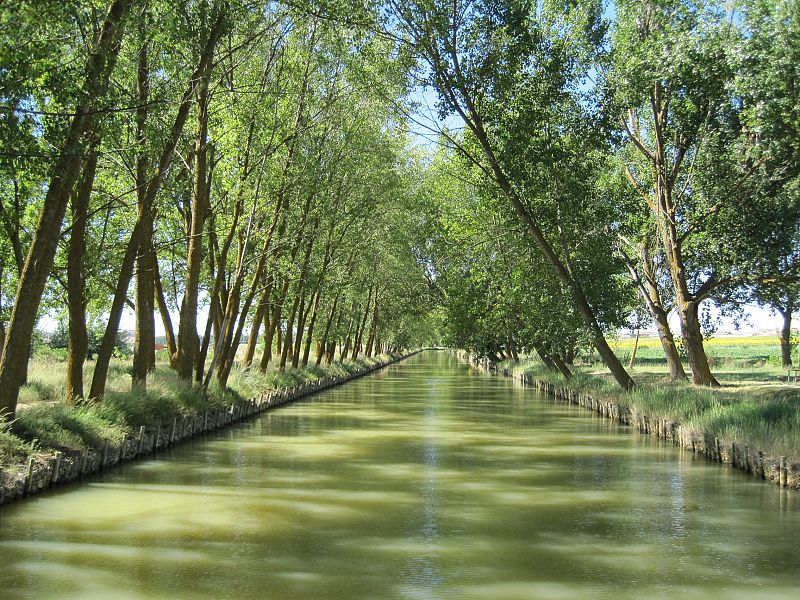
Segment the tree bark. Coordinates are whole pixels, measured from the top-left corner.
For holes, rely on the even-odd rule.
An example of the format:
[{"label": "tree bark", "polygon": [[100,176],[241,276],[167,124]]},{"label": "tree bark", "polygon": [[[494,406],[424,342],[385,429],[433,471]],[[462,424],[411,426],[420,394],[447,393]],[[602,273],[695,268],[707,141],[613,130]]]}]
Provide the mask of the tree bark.
[{"label": "tree bark", "polygon": [[149,70],[146,38],[143,39],[140,49],[137,76],[139,93],[138,98],[139,105],[136,116],[136,132],[137,156],[136,160],[137,218],[141,223],[139,243],[136,261],[136,318],[132,382],[131,386],[146,389],[147,375],[155,366],[154,274],[156,259],[153,246],[153,229],[154,225],[153,200],[147,193],[147,172],[148,162],[145,151],[149,95]]},{"label": "tree bark", "polygon": [[[354,321],[352,315],[348,321],[347,331],[346,335],[343,340],[343,345],[340,351],[340,360],[346,360],[349,354],[352,338],[352,329]],[[353,311],[360,310],[354,302]]]},{"label": "tree bark", "polygon": [[306,335],[306,341],[301,364],[304,368],[308,365],[315,326],[318,315],[318,310],[321,292],[317,291],[313,304],[311,317]]},{"label": "tree bark", "polygon": [[537,354],[540,358],[547,369],[552,372],[557,372],[558,368],[556,364],[544,348],[544,347],[539,344],[534,343],[533,347]]},{"label": "tree bark", "polygon": [[157,259],[153,262],[154,272],[154,285],[156,294],[156,298],[165,331],[166,347],[169,358],[170,366],[173,366],[174,357],[177,348],[172,321],[164,293]]},{"label": "tree bark", "polygon": [[53,263],[70,194],[79,176],[84,154],[84,138],[86,133],[95,130],[100,113],[93,108],[106,97],[110,79],[119,51],[124,19],[132,0],[112,0],[97,41],[93,46],[87,61],[86,78],[82,87],[81,96],[52,170],[43,206],[19,282],[0,363],[0,410],[9,420],[15,417],[20,385],[26,378],[32,337],[44,288]]},{"label": "tree bark", "polygon": [[265,372],[272,358],[272,346],[276,330],[279,330],[283,305],[285,301],[290,282],[286,281],[282,284],[280,292],[272,311],[270,318],[270,323],[265,332],[265,345],[260,362],[259,366],[260,372]]},{"label": "tree bark", "polygon": [[374,306],[368,338],[366,343],[365,354],[367,358],[371,358],[373,351],[373,347],[375,340],[377,327],[379,304],[377,291],[376,293],[374,301]]},{"label": "tree bark", "polygon": [[196,327],[197,319],[199,282],[203,259],[204,226],[208,211],[208,129],[209,87],[210,69],[202,74],[197,89],[197,129],[194,148],[194,179],[191,216],[191,225],[189,231],[186,274],[184,281],[184,296],[180,313],[176,363],[178,376],[183,380],[191,382],[196,359],[199,352],[199,340]]},{"label": "tree bark", "polygon": [[571,372],[561,357],[558,353],[553,353],[550,355],[552,360],[559,372],[563,375],[565,379],[569,379],[573,376]]},{"label": "tree bark", "polygon": [[271,293],[271,286],[267,285],[257,306],[253,320],[244,356],[241,363],[243,369],[247,369],[251,366],[257,344],[261,326],[267,314],[269,305],[269,297]]},{"label": "tree bark", "polygon": [[295,293],[295,296],[289,318],[287,322],[287,327],[283,342],[279,367],[281,371],[285,370],[289,354],[293,347],[292,343],[294,322],[300,299],[300,295]]},{"label": "tree bark", "polygon": [[791,327],[793,307],[793,302],[790,301],[785,309],[778,309],[779,314],[781,315],[783,320],[780,335],[780,340],[782,363],[784,369],[792,368],[793,364],[791,354],[792,350],[791,337]]},{"label": "tree bark", "polygon": [[[670,374],[670,379],[674,381],[686,381],[686,375],[668,320],[669,311],[665,306],[659,289],[651,255],[650,255],[647,242],[639,243],[638,253],[642,272],[641,277],[632,259],[621,248],[621,254],[630,274],[637,287],[647,309],[654,321]],[[633,367],[631,362],[628,368]]]},{"label": "tree bark", "polygon": [[363,316],[358,325],[354,339],[351,358],[355,360],[361,350],[362,341],[367,319],[368,319],[372,303],[374,287],[370,286]]},{"label": "tree bark", "polygon": [[[141,221],[137,218],[122,261],[108,320],[96,362],[90,392],[90,399],[99,401],[104,394],[108,370],[116,340],[121,316],[134,267],[142,225]],[[148,202],[152,204],[169,169],[194,99],[197,82],[201,75],[210,65],[217,39],[221,32],[224,21],[220,13],[207,41],[197,66],[190,77],[187,89],[184,93],[169,135],[160,155],[156,171],[147,188]]]},{"label": "tree bark", "polygon": [[95,363],[89,398],[94,401],[100,401],[104,394],[107,376],[110,363],[116,343],[116,339],[122,314],[127,297],[127,291],[133,273],[139,237],[140,225],[137,221],[132,232],[121,264],[107,323]]},{"label": "tree bark", "polygon": [[718,387],[719,383],[711,372],[710,367],[703,345],[703,339],[699,317],[699,305],[694,301],[684,302],[679,297],[678,304],[682,333],[689,363],[693,376],[693,383],[698,385]]},{"label": "tree bark", "polygon": [[316,358],[316,365],[319,366],[327,350],[328,344],[328,339],[331,327],[336,311],[339,298],[339,294],[337,293],[327,320],[322,338],[320,342],[321,349]]},{"label": "tree bark", "polygon": [[291,355],[292,360],[291,364],[293,368],[298,368],[302,343],[304,336],[305,322],[310,309],[307,304],[306,293],[304,291],[301,297],[300,305],[298,311],[296,334]]},{"label": "tree bark", "polygon": [[65,386],[66,390],[66,402],[69,406],[75,399],[84,398],[83,369],[88,350],[88,338],[86,320],[86,302],[85,295],[86,275],[84,265],[89,204],[97,166],[98,154],[92,149],[87,160],[82,179],[72,204],[72,223],[68,253],[67,286],[69,320],[68,327],[67,370]]}]

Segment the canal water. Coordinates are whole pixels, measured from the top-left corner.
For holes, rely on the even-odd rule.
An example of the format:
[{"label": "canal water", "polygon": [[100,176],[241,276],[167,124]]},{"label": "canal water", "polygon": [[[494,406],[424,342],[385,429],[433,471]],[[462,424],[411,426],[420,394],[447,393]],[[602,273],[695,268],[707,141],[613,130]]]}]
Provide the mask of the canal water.
[{"label": "canal water", "polygon": [[549,400],[509,379],[476,372],[444,352],[426,352],[378,373],[161,454],[156,459],[127,465],[84,483],[67,487],[0,509],[0,599],[254,599],[479,598],[484,599],[645,598],[797,598],[800,591],[800,495],[768,485],[602,419],[587,410]]}]

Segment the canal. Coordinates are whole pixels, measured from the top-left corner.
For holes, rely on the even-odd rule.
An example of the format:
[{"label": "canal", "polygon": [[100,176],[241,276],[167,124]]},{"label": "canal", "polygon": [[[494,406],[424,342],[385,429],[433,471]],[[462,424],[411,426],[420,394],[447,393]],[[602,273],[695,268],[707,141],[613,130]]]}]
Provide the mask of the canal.
[{"label": "canal", "polygon": [[85,483],[70,486],[0,509],[0,598],[226,599],[499,598],[505,599],[620,598],[797,598],[800,581],[800,501],[796,492],[778,489],[592,415],[588,410],[552,401],[510,380],[476,372],[444,352],[426,352],[375,374],[174,449],[149,460],[112,470]]}]

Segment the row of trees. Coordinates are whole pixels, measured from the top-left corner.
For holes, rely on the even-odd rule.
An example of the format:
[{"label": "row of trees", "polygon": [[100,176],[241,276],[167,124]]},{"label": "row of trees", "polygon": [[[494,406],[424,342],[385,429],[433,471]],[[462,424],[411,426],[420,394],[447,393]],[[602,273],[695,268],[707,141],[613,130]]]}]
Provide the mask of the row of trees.
[{"label": "row of trees", "polygon": [[[673,378],[686,377],[667,317],[676,312],[694,383],[716,385],[702,346],[709,302],[731,312],[754,296],[787,316],[786,332],[797,300],[798,193],[800,18],[792,3],[758,0],[743,5],[699,0],[616,1],[613,13],[601,1],[549,2],[470,0],[387,2],[198,0],[187,4],[151,0],[98,1],[18,3],[0,8],[0,231],[0,410],[14,415],[36,323],[44,313],[60,313],[68,323],[67,398],[102,398],[122,311],[129,306],[137,317],[131,385],[145,387],[154,363],[155,320],[163,322],[171,365],[183,380],[206,386],[213,378],[224,384],[237,363],[246,368],[287,367],[432,341],[437,334],[428,317],[433,300],[441,304],[447,342],[503,357],[530,349],[566,375],[577,348],[591,343],[622,388],[634,383],[605,340],[607,331],[634,322],[655,322]],[[463,123],[463,130],[443,130],[435,157],[410,148],[407,120],[410,89],[420,83],[436,90],[441,121]],[[88,317],[105,325],[89,391],[83,389]]]},{"label": "row of trees", "polygon": [[[375,353],[412,344],[421,333],[413,317],[424,312],[428,284],[406,213],[419,200],[420,162],[410,150],[398,108],[406,94],[407,56],[371,29],[319,15],[308,7],[232,0],[174,3],[155,0],[111,0],[106,6],[57,2],[20,3],[0,9],[4,39],[0,59],[0,219],[2,223],[0,411],[14,415],[20,386],[25,383],[32,332],[41,314],[57,312],[68,321],[67,401],[83,397],[101,401],[123,310],[128,306],[137,315],[131,385],[144,387],[155,364],[155,318],[161,318],[171,365],[183,380],[207,386],[213,377],[224,385],[234,367],[281,368]],[[88,391],[83,386],[87,343],[87,315],[103,319],[105,328]],[[348,13],[351,21],[369,21],[370,12],[357,8]],[[249,338],[243,356],[236,354],[245,336]],[[203,307],[209,312],[205,322],[198,320]]]},{"label": "row of trees", "polygon": [[668,316],[674,312],[679,318],[681,339],[695,384],[716,386],[703,346],[711,302],[731,313],[755,297],[784,314],[786,345],[797,296],[798,196],[800,14],[794,3],[760,0],[740,4],[698,0],[616,1],[612,20],[600,2],[457,1],[422,0],[392,4],[392,13],[423,65],[419,73],[438,93],[441,116],[456,115],[465,125],[463,133],[442,132],[445,151],[440,167],[461,190],[437,195],[444,204],[439,219],[442,240],[458,240],[458,250],[438,253],[449,341],[495,354],[514,355],[521,346],[538,352],[546,363],[568,374],[568,364],[581,340],[592,344],[621,387],[630,388],[634,382],[606,342],[605,333],[627,324],[655,322],[672,378],[686,378]]}]

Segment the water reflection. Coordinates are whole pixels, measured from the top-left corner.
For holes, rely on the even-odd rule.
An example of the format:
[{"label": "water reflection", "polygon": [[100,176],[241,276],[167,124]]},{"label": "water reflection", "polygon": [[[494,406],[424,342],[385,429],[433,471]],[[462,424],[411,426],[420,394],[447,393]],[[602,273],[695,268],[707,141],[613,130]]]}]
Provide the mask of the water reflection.
[{"label": "water reflection", "polygon": [[648,437],[618,431],[617,426],[582,409],[553,402],[504,379],[476,373],[443,354],[427,353],[375,375],[161,455],[158,459],[117,469],[87,484],[59,490],[0,510],[0,587],[3,598],[627,598],[683,596],[697,598],[795,598],[800,578],[800,508],[797,495],[722,469]]}]

